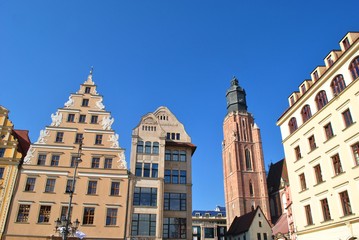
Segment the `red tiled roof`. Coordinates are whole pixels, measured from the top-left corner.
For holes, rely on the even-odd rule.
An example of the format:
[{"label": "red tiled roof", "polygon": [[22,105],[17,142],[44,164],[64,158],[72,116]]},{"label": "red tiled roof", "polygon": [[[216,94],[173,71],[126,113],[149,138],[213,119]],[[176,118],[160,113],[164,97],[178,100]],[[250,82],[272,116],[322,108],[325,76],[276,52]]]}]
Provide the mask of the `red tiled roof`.
[{"label": "red tiled roof", "polygon": [[17,149],[21,154],[22,152],[22,159],[24,159],[26,155],[31,143],[28,135],[29,131],[27,130],[18,130],[14,129],[13,132],[14,137],[18,140],[19,144],[18,144]]},{"label": "red tiled roof", "polygon": [[257,206],[256,210],[250,212],[239,217],[236,216],[231,224],[231,225],[227,232],[227,235],[235,236],[245,232],[248,231],[257,212],[259,208]]},{"label": "red tiled roof", "polygon": [[280,217],[276,223],[273,227],[272,229],[273,235],[277,235],[275,234],[280,233],[285,234],[289,232],[288,222],[287,218],[287,214],[285,213],[283,213]]}]

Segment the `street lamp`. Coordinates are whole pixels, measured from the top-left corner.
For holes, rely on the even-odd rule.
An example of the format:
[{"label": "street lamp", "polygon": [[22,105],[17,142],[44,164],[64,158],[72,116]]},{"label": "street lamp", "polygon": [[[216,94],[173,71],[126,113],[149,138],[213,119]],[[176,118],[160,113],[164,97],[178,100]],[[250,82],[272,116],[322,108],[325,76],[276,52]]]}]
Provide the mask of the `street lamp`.
[{"label": "street lamp", "polygon": [[73,223],[71,221],[71,214],[72,200],[74,191],[76,176],[78,165],[78,164],[82,162],[81,157],[81,153],[82,149],[83,139],[80,139],[79,143],[79,147],[77,157],[74,162],[75,168],[72,180],[71,189],[67,192],[69,192],[69,202],[68,206],[67,217],[63,217],[60,221],[59,217],[55,222],[55,230],[57,233],[58,231],[61,236],[63,240],[67,240],[69,236],[73,236],[76,232],[80,223],[78,219]]}]

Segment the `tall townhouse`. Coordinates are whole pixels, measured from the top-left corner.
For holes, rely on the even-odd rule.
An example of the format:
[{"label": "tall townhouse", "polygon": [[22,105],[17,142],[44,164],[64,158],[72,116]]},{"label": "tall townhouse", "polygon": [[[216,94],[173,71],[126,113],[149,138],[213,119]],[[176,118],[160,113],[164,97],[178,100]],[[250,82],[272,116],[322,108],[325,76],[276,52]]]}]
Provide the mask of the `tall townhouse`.
[{"label": "tall townhouse", "polygon": [[131,164],[131,172],[133,178],[130,194],[130,202],[131,206],[128,219],[129,227],[128,233],[130,238],[139,239],[190,239],[192,236],[192,182],[192,156],[196,148],[191,142],[191,138],[186,132],[184,126],[168,108],[161,106],[155,112],[144,115],[136,128],[132,131]]},{"label": "tall townhouse", "polygon": [[224,177],[225,200],[227,216],[227,228],[229,228],[235,218],[255,210],[259,206],[260,206],[266,218],[270,219],[266,177],[260,131],[259,127],[255,124],[253,115],[247,111],[246,94],[244,89],[240,87],[236,78],[233,78],[230,86],[226,93],[227,105],[227,113],[223,122],[223,130],[224,138],[222,144],[222,154]]},{"label": "tall townhouse", "polygon": [[[41,130],[38,140],[32,144],[26,155],[10,213],[4,239],[60,239],[60,234],[64,232],[64,228],[56,228],[55,220],[59,224],[70,215],[70,220],[74,228],[79,221],[78,230],[85,234],[87,239],[124,239],[126,223],[125,219],[127,206],[128,176],[124,151],[119,145],[118,136],[112,128],[113,119],[103,104],[103,97],[97,93],[97,87],[92,79],[92,69],[87,79],[80,87],[78,92],[71,94],[64,106],[51,115],[52,123]],[[71,207],[69,201],[73,189],[73,197]],[[71,210],[69,215],[67,210]],[[71,236],[74,231],[70,231]]]},{"label": "tall townhouse", "polygon": [[3,234],[8,214],[9,209],[11,205],[11,200],[13,196],[16,183],[18,176],[18,169],[22,162],[30,145],[30,141],[28,135],[28,131],[24,130],[15,130],[13,124],[8,117],[9,113],[8,109],[0,105],[0,240]]},{"label": "tall townhouse", "polygon": [[291,94],[289,98],[289,107],[279,119],[277,123],[281,131],[292,197],[292,206],[295,228],[298,239],[355,239],[359,237],[359,126],[359,32],[348,32],[340,42],[340,50],[333,50],[324,58],[325,66],[318,66],[312,71],[310,80],[306,80],[300,84],[299,91]]}]

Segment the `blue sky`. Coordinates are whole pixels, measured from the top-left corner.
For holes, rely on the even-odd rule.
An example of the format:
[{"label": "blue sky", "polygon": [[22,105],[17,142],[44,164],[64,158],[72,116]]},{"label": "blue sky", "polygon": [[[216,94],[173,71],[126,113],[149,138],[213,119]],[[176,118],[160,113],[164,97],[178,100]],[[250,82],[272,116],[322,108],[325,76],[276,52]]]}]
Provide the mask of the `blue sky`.
[{"label": "blue sky", "polygon": [[233,75],[237,76],[240,85],[246,89],[248,109],[253,114],[261,131],[266,165],[284,158],[280,132],[275,123],[288,106],[287,98],[299,85],[317,65],[323,65],[323,59],[330,50],[339,48],[338,42],[349,31],[359,31],[358,13],[359,1],[349,0],[342,3],[337,1],[303,1],[265,0],[261,1],[165,0],[138,1],[134,0],[85,0],[67,1],[13,0],[0,2],[0,104],[10,109],[10,117],[17,129],[29,129],[31,141],[36,141],[40,130],[51,123],[50,115],[66,102],[70,93],[76,92],[87,76],[90,66],[94,66],[94,80],[98,86],[98,92],[104,96],[104,104],[115,119],[113,127],[120,136],[120,146],[125,148],[128,162],[130,154],[131,131],[138,123],[141,117],[163,105],[168,107],[184,125],[194,144],[198,147],[193,157],[193,209],[214,209],[216,205],[224,205],[222,158],[221,152],[222,124],[226,111],[225,94]]}]

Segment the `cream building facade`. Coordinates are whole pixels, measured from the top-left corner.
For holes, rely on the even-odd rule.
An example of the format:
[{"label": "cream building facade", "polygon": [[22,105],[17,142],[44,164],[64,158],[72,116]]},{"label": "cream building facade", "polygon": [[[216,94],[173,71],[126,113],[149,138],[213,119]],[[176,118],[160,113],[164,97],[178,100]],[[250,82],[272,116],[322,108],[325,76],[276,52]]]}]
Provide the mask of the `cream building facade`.
[{"label": "cream building facade", "polygon": [[9,117],[9,111],[4,107],[0,105],[0,240],[2,237],[5,226],[14,191],[18,176],[18,169],[21,164],[24,157],[29,147],[30,143],[28,136],[28,131],[20,130],[14,130],[14,126]]},{"label": "cream building facade", "polygon": [[297,239],[350,239],[359,238],[359,123],[359,32],[348,32],[340,42],[340,50],[333,50],[324,58],[325,66],[317,66],[311,74],[311,80],[305,80],[300,86],[298,91],[289,96],[289,107],[279,119],[276,125],[280,126],[287,165],[292,197],[292,208]]},{"label": "cream building facade", "polygon": [[71,190],[76,162],[79,158],[83,161],[78,164],[71,210],[71,221],[79,220],[80,224],[78,230],[86,234],[86,239],[124,239],[126,226],[127,199],[129,177],[123,149],[119,146],[118,136],[112,128],[113,119],[102,102],[104,98],[97,93],[97,87],[92,79],[92,69],[87,79],[81,86],[78,92],[71,94],[64,106],[51,115],[52,122],[41,131],[38,140],[32,144],[25,158],[6,229],[3,239],[59,239],[59,232],[55,232],[55,220],[66,218],[69,207],[69,194]]},{"label": "cream building facade", "polygon": [[191,142],[191,138],[186,132],[182,123],[178,121],[175,115],[166,107],[159,107],[155,112],[144,115],[137,127],[133,130],[132,135],[131,164],[131,174],[133,178],[131,182],[130,201],[131,207],[129,208],[128,227],[129,239],[190,239],[192,234],[192,220],[191,216],[192,208],[192,156],[196,148]]}]

